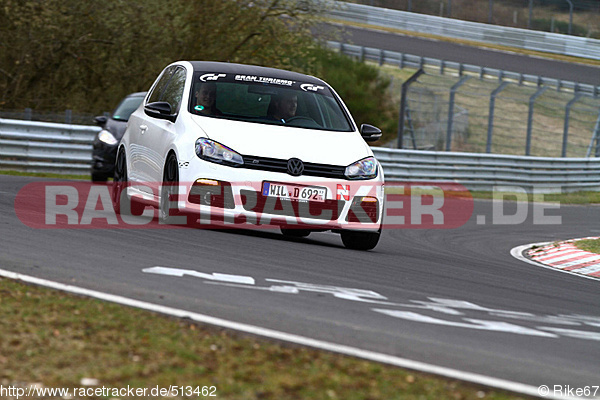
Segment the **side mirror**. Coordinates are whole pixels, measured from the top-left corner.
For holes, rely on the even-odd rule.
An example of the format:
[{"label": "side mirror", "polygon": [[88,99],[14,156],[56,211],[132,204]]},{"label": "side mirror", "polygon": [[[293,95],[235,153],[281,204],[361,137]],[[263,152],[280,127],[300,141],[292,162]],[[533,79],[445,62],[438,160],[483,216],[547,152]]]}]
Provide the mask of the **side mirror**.
[{"label": "side mirror", "polygon": [[361,135],[366,142],[374,142],[380,139],[382,135],[382,131],[378,128],[374,126],[367,124],[362,124],[360,130]]},{"label": "side mirror", "polygon": [[100,116],[96,116],[94,119],[95,124],[99,125],[100,126],[105,125],[108,120],[109,119],[105,116],[104,115]]},{"label": "side mirror", "polygon": [[171,122],[175,122],[176,115],[172,114],[171,105],[167,102],[154,102],[147,104],[144,108],[144,110],[147,115],[155,118],[164,119],[170,120]]}]

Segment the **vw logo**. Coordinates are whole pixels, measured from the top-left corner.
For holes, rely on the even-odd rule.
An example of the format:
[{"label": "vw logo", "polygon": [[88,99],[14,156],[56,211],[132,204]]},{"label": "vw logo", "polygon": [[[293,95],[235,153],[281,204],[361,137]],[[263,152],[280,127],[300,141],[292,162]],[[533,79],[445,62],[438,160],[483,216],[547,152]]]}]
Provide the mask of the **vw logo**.
[{"label": "vw logo", "polygon": [[290,175],[295,176],[301,176],[304,170],[304,165],[302,161],[300,159],[296,158],[292,158],[288,160],[287,165],[287,170]]}]

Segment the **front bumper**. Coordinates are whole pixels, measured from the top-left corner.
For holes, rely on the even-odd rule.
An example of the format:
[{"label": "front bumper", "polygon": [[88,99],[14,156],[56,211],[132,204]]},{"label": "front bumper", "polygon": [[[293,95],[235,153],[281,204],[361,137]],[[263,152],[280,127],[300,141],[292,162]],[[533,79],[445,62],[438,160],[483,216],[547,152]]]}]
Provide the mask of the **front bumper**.
[{"label": "front bumper", "polygon": [[118,145],[109,145],[96,139],[93,144],[92,159],[92,173],[102,174],[108,176],[113,176],[114,172],[117,151]]},{"label": "front bumper", "polygon": [[[359,181],[345,180],[305,176],[296,177],[283,173],[236,168],[210,163],[196,158],[188,163],[180,164],[180,179],[178,200],[176,206],[179,211],[192,216],[197,216],[199,223],[233,225],[241,223],[253,225],[271,225],[303,228],[335,230],[361,230],[378,231],[382,223],[384,203],[383,182],[383,174],[379,165],[379,175],[375,179]],[[264,182],[282,183],[292,185],[326,188],[326,194],[323,202],[290,200],[277,197],[267,196],[263,193]]]}]

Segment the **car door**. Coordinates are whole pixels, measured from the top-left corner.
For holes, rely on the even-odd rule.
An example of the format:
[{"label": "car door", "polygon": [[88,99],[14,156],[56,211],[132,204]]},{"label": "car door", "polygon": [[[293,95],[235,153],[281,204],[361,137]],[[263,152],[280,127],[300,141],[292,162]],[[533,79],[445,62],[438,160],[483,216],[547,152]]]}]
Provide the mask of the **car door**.
[{"label": "car door", "polygon": [[[148,147],[147,134],[149,129],[154,129],[155,119],[143,111],[138,117],[134,116],[129,123],[129,130],[130,140],[129,144],[130,164],[130,180],[145,183],[151,182],[148,167],[151,162],[152,156]],[[168,85],[174,71],[174,67],[167,67],[161,74],[151,89],[150,93],[144,106],[150,103],[158,101]]]},{"label": "car door", "polygon": [[[162,171],[168,149],[175,137],[175,133],[176,119],[173,121],[166,119],[148,116],[145,121],[145,125],[140,127],[140,138],[139,142],[142,149],[143,155],[140,165],[141,173],[146,181],[155,183],[162,182]],[[171,107],[172,115],[178,115],[181,105],[185,83],[186,75],[186,69],[180,66],[174,66],[164,73],[165,83],[157,86],[149,98],[148,103],[159,101],[168,103]]]}]

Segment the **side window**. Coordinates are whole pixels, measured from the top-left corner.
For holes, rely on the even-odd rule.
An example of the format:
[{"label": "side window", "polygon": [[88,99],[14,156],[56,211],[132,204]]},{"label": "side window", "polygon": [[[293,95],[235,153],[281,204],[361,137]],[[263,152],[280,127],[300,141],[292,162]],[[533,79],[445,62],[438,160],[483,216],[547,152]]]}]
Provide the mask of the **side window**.
[{"label": "side window", "polygon": [[161,100],[163,94],[168,85],[175,68],[171,67],[164,71],[159,80],[154,87],[148,99],[148,103],[156,102]]},{"label": "side window", "polygon": [[171,106],[173,114],[177,114],[180,108],[181,102],[183,95],[186,78],[186,69],[179,67],[175,69],[167,86],[161,97],[161,101],[168,102]]}]

